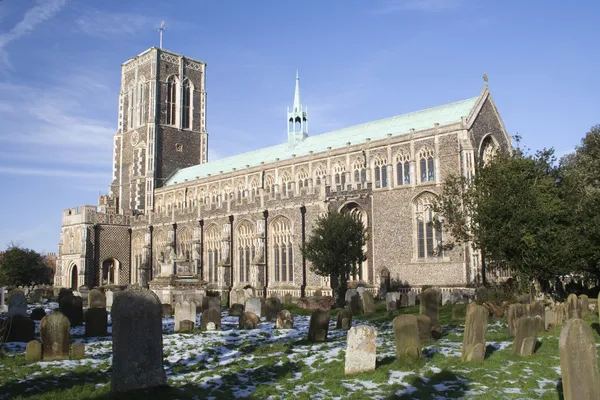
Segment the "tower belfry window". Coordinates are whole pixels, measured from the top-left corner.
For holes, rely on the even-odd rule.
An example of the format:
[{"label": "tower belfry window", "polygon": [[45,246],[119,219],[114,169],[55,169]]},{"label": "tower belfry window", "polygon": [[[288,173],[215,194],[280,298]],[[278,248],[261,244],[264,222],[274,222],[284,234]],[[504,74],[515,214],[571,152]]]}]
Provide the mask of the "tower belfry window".
[{"label": "tower belfry window", "polygon": [[192,117],[192,94],[193,88],[191,83],[189,79],[185,79],[183,86],[183,104],[182,127],[185,129],[189,129],[192,125],[191,121]]},{"label": "tower belfry window", "polygon": [[167,81],[167,94],[166,101],[167,107],[166,120],[166,124],[171,125],[175,125],[176,121],[176,113],[177,109],[176,105],[177,93],[177,86],[175,77],[171,76]]}]

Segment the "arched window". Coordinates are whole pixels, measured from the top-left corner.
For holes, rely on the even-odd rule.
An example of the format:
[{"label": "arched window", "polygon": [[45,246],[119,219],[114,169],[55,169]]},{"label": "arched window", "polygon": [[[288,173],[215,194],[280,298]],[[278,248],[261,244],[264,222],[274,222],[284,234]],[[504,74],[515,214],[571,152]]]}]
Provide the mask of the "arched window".
[{"label": "arched window", "polygon": [[274,180],[272,175],[267,175],[265,179],[264,186],[265,191],[270,194],[273,193]]},{"label": "arched window", "polygon": [[376,188],[387,187],[387,161],[385,158],[377,157],[374,162],[375,184]]},{"label": "arched window", "polygon": [[334,171],[334,181],[336,186],[341,185],[343,190],[346,184],[345,167],[341,162],[337,162],[333,169]]},{"label": "arched window", "polygon": [[281,181],[281,185],[282,195],[287,196],[291,188],[292,183],[291,182],[291,178],[290,176],[287,172],[283,174]]},{"label": "arched window", "polygon": [[176,104],[177,100],[177,85],[175,75],[168,78],[167,82],[166,105],[167,105],[166,120],[166,125],[176,125],[176,112],[177,108]]},{"label": "arched window", "polygon": [[193,86],[189,79],[187,77],[183,83],[183,102],[182,113],[183,111],[182,120],[182,129],[190,129],[192,126],[192,114]]},{"label": "arched window", "polygon": [[190,261],[189,258],[189,254],[192,249],[192,245],[193,235],[190,229],[186,227],[177,230],[177,245],[176,254],[178,258],[186,258],[186,261]]},{"label": "arched window", "polygon": [[434,182],[435,178],[434,153],[432,149],[428,148],[423,148],[419,153],[419,162],[421,182]]},{"label": "arched window", "polygon": [[443,253],[442,223],[438,215],[434,214],[432,207],[434,200],[434,196],[428,193],[418,196],[414,203],[417,246],[416,251],[417,258],[430,258],[441,257]]},{"label": "arched window", "polygon": [[258,180],[255,178],[253,178],[250,183],[250,187],[252,199],[254,199],[259,194],[258,191],[258,185],[259,187]]},{"label": "arched window", "polygon": [[293,282],[293,256],[292,235],[291,224],[290,220],[284,217],[277,217],[272,223],[270,229],[270,240],[272,267],[273,271],[272,278],[275,282]]},{"label": "arched window", "polygon": [[219,195],[219,191],[217,187],[213,187],[211,191],[211,204],[215,204],[218,205],[220,196]]},{"label": "arched window", "polygon": [[213,224],[206,229],[204,237],[205,257],[206,272],[205,279],[212,283],[216,283],[218,279],[217,266],[220,259],[220,233],[217,225]]},{"label": "arched window", "polygon": [[138,126],[146,123],[147,117],[147,100],[146,95],[148,91],[148,85],[143,77],[136,88],[135,101],[135,125]]},{"label": "arched window", "polygon": [[[365,232],[368,231],[368,222],[366,213],[363,210],[357,203],[348,203],[342,208],[341,212],[344,214],[349,214],[362,222]],[[361,280],[365,280],[366,276],[367,266],[367,261],[360,261],[359,263],[354,265],[356,272],[356,274],[348,276],[348,279],[356,281]],[[367,249],[366,243],[362,250],[366,255]]]},{"label": "arched window", "polygon": [[482,143],[480,157],[481,161],[484,166],[490,163],[493,158],[497,153],[498,147],[496,143],[493,139],[491,135],[487,135],[489,136],[485,137]]},{"label": "arched window", "polygon": [[397,185],[406,185],[410,184],[410,158],[409,154],[401,150],[396,157],[396,179]]},{"label": "arched window", "polygon": [[234,194],[230,186],[229,185],[225,185],[223,188],[223,190],[222,195],[223,193],[222,199],[227,200],[233,198]]},{"label": "arched window", "polygon": [[320,165],[315,171],[315,184],[316,186],[320,186],[323,182],[324,185],[325,170]]},{"label": "arched window", "polygon": [[145,250],[144,248],[145,242],[145,235],[139,231],[133,234],[132,241],[132,253],[133,265],[131,270],[131,274],[130,281],[133,284],[139,282],[140,272],[142,260],[142,256]]},{"label": "arched window", "polygon": [[127,114],[128,128],[131,129],[134,127],[135,101],[135,91],[133,86],[131,86],[128,91],[128,105]]},{"label": "arched window", "polygon": [[354,175],[354,183],[361,183],[361,184],[366,182],[366,171],[364,159],[361,158],[356,160],[353,165]]},{"label": "arched window", "polygon": [[166,252],[167,234],[165,230],[158,229],[153,232],[152,242],[153,250],[152,252],[153,256],[153,276],[157,276],[161,271],[161,263],[166,261],[164,256]]},{"label": "arched window", "polygon": [[250,282],[250,265],[255,256],[254,235],[253,225],[249,221],[244,221],[238,226],[237,239],[237,245],[236,247],[238,252],[237,259],[237,267],[239,282]]},{"label": "arched window", "polygon": [[301,169],[297,174],[297,177],[296,177],[298,184],[299,189],[301,189],[304,187],[308,187],[308,173],[305,169]]}]

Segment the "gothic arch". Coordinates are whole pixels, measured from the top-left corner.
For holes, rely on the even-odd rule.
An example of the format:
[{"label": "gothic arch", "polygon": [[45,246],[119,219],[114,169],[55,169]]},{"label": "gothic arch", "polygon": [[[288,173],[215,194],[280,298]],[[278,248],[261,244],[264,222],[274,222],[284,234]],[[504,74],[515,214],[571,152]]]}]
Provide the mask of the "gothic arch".
[{"label": "gothic arch", "polygon": [[486,133],[479,144],[477,155],[479,160],[484,164],[490,161],[491,157],[500,149],[500,145],[492,133]]},{"label": "gothic arch", "polygon": [[435,214],[432,207],[438,196],[429,191],[424,191],[413,198],[412,202],[413,216],[413,240],[414,258],[421,260],[435,258],[443,256],[443,237],[441,220],[437,214]]},{"label": "gothic arch", "polygon": [[255,251],[254,239],[255,233],[254,224],[245,218],[235,226],[235,240],[234,249],[236,256],[236,266],[234,274],[235,277],[238,282],[251,282],[250,271],[250,266],[255,256],[256,249]]},{"label": "gothic arch", "polygon": [[178,258],[185,258],[186,261],[191,261],[193,248],[192,246],[193,234],[192,230],[188,226],[183,226],[182,228],[177,230],[177,244],[176,254]]},{"label": "gothic arch", "polygon": [[268,239],[270,267],[272,272],[269,275],[271,282],[293,282],[294,276],[294,246],[293,224],[290,219],[282,215],[278,215],[270,221],[269,226],[269,241]]},{"label": "gothic arch", "polygon": [[141,231],[136,231],[132,236],[132,241],[131,248],[132,252],[131,259],[132,263],[131,270],[131,283],[135,283],[139,282],[140,272],[142,265],[144,251],[145,239],[145,234]]},{"label": "gothic arch", "polygon": [[221,247],[221,232],[218,225],[216,223],[212,223],[206,227],[204,234],[204,256],[205,260],[204,265],[206,269],[204,276],[209,283],[214,283],[218,282],[218,263],[220,259]]},{"label": "gothic arch", "polygon": [[[338,211],[341,213],[353,215],[361,220],[363,224],[365,233],[369,231],[369,225],[368,216],[365,210],[357,203],[353,201],[348,201],[341,206]],[[360,261],[357,266],[356,264],[357,274],[349,277],[349,280],[358,281],[362,280],[367,282],[369,268],[368,258],[364,261]],[[363,250],[366,255],[368,248],[366,242]]]},{"label": "gothic arch", "polygon": [[101,285],[119,285],[120,281],[119,277],[121,268],[121,264],[119,260],[115,258],[110,257],[103,260],[100,266],[100,281]]},{"label": "gothic arch", "polygon": [[79,268],[75,262],[71,261],[66,271],[65,281],[68,282],[69,287],[74,290],[76,290],[79,286],[79,275],[80,273]]}]

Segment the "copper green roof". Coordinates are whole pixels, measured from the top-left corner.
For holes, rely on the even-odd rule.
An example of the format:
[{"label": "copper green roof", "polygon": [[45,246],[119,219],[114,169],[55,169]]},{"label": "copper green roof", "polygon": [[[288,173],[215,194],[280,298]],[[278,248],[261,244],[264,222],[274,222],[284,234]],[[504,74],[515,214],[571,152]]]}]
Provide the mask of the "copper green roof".
[{"label": "copper green roof", "polygon": [[478,97],[423,110],[365,123],[309,137],[292,147],[285,143],[252,151],[181,169],[172,175],[167,181],[165,187],[189,180],[217,175],[220,171],[231,172],[233,168],[240,169],[257,166],[262,162],[266,164],[280,160],[290,159],[294,153],[298,157],[308,155],[310,151],[314,153],[324,152],[330,147],[334,149],[344,147],[348,141],[352,144],[364,143],[367,138],[373,140],[386,139],[388,132],[395,136],[409,133],[411,128],[418,130],[432,128],[436,122],[441,126],[460,122],[462,117],[467,117],[478,99]]}]

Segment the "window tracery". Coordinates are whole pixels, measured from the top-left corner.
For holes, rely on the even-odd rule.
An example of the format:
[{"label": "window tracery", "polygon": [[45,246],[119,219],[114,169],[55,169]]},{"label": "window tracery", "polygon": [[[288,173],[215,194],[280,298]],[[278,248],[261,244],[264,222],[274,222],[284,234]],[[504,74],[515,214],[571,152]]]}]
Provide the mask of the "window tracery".
[{"label": "window tracery", "polygon": [[414,203],[417,246],[416,251],[417,258],[434,258],[443,256],[443,246],[442,223],[438,215],[434,213],[432,208],[435,198],[432,194],[426,193],[417,198]]},{"label": "window tracery", "polygon": [[270,234],[271,237],[269,241],[271,250],[271,255],[273,262],[273,280],[276,282],[293,282],[293,246],[291,224],[290,220],[283,216],[279,216],[271,223]]},{"label": "window tracery", "polygon": [[410,184],[410,155],[404,151],[400,151],[396,157],[396,185],[406,185]]},{"label": "window tracery", "polygon": [[435,181],[434,151],[430,148],[422,148],[419,153],[419,162],[420,170],[421,182],[431,182]]},{"label": "window tracery", "polygon": [[388,182],[387,181],[387,159],[383,157],[376,157],[374,161],[375,185],[376,188],[380,188],[387,187]]}]

